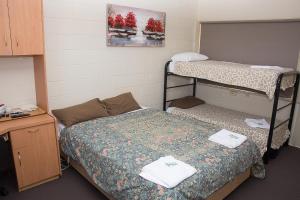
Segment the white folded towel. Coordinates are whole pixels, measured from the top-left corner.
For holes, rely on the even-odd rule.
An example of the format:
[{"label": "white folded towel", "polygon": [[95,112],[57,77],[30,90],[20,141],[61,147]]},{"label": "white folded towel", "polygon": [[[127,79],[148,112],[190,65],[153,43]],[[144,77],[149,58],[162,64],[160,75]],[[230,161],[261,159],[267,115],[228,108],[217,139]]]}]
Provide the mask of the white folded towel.
[{"label": "white folded towel", "polygon": [[239,146],[245,141],[246,141],[247,137],[243,135],[229,131],[225,129],[222,129],[222,130],[216,133],[209,137],[209,140],[216,143],[220,144],[229,148],[235,148]]},{"label": "white folded towel", "polygon": [[155,161],[147,165],[142,168],[142,172],[139,175],[147,180],[163,186],[167,188],[172,188],[176,186],[184,180],[189,177],[196,173],[197,171],[195,168],[181,161],[175,159],[174,157],[170,156],[165,156],[167,157],[162,157]]},{"label": "white folded towel", "polygon": [[245,121],[248,126],[255,128],[269,129],[270,128],[270,124],[264,119],[256,119],[246,118]]}]

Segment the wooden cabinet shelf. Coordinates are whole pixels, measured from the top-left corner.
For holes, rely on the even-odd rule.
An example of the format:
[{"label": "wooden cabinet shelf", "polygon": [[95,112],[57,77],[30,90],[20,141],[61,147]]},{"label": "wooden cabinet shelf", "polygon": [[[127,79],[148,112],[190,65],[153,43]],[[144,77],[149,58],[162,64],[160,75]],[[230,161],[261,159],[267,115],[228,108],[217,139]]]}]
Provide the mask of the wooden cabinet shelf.
[{"label": "wooden cabinet shelf", "polygon": [[47,113],[42,109],[39,108],[34,111],[27,113],[30,114],[29,116],[17,118],[5,117],[0,118],[0,125],[1,123],[2,122],[14,120],[20,119],[24,118],[31,117],[44,114]]}]

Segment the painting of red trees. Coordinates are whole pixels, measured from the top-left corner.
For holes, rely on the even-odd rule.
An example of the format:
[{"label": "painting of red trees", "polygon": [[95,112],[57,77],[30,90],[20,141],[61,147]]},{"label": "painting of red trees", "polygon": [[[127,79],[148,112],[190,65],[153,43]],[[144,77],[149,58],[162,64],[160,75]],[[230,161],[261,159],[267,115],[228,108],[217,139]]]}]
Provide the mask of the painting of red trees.
[{"label": "painting of red trees", "polygon": [[137,8],[108,4],[107,7],[107,46],[119,46],[148,47],[163,47],[165,43],[165,21],[166,15],[164,12],[160,12]]}]

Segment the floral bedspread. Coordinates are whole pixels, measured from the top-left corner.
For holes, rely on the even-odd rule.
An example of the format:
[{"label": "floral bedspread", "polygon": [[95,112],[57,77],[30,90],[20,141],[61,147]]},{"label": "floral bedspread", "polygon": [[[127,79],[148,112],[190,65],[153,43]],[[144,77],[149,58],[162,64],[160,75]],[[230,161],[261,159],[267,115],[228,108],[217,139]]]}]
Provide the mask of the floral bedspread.
[{"label": "floral bedspread", "polygon": [[[249,127],[245,122],[246,118],[260,119],[264,117],[249,114],[220,107],[213,105],[207,104],[203,104],[187,109],[182,109],[174,107],[168,108],[168,112],[177,115],[182,115],[188,117],[194,118],[208,123],[214,124],[218,126],[244,135],[253,140],[256,144],[260,150],[261,156],[265,153],[267,149],[267,142],[269,134],[269,129],[265,129],[255,128]],[[288,140],[290,133],[288,127],[288,123],[286,123],[274,130],[272,141],[272,149],[278,149]],[[282,122],[277,120],[276,125]],[[269,118],[266,120],[270,122]]]},{"label": "floral bedspread", "polygon": [[[235,63],[221,61],[207,60],[208,61],[190,62],[176,62],[175,67],[173,73],[184,76],[195,77],[212,81],[224,84],[232,85],[237,86],[244,87],[260,91],[265,92],[267,96],[271,99],[273,98],[276,87],[277,80],[280,74],[287,71],[294,70],[290,68],[285,68],[285,70],[281,71],[272,70],[268,69],[252,69],[250,65]],[[281,89],[286,90],[294,85],[295,80],[294,76],[286,76],[282,78]]]},{"label": "floral bedspread", "polygon": [[[77,124],[63,130],[60,139],[60,144],[63,152],[67,155],[76,160],[84,167],[88,174],[96,184],[115,199],[164,199],[169,200],[176,199],[180,200],[191,199],[204,199],[220,188],[225,184],[252,166],[252,175],[258,178],[264,178],[265,172],[260,153],[256,145],[249,139],[236,149],[230,149],[209,141],[208,137],[220,130],[217,126],[196,120],[174,115],[164,112],[151,109],[143,110],[112,117],[101,118]],[[146,180],[139,176],[139,174],[144,166],[165,155],[171,155],[180,160],[189,164],[197,169],[197,173],[184,181],[174,188],[168,189]]]}]

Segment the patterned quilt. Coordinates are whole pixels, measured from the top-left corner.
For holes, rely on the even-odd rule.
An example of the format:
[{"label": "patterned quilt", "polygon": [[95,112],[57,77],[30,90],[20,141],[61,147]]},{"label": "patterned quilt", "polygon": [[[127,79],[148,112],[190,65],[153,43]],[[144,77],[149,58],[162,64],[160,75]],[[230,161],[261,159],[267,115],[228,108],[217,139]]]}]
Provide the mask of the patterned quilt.
[{"label": "patterned quilt", "polygon": [[[152,109],[148,109],[139,111],[111,117],[101,118],[77,124],[63,130],[60,139],[60,144],[63,152],[67,155],[76,160],[84,167],[88,174],[96,184],[115,199],[164,199],[169,200],[204,199],[230,181],[235,177],[251,167],[252,175],[258,178],[264,178],[265,172],[259,151],[256,145],[249,139],[236,149],[230,149],[209,141],[208,137],[221,129],[213,125],[196,120],[170,114]],[[171,155],[180,160],[189,164],[197,169],[197,173],[184,181],[174,188],[168,189],[146,180],[139,176],[139,174],[144,166],[165,155]]]},{"label": "patterned quilt", "polygon": [[[188,117],[194,118],[208,123],[214,124],[220,127],[242,134],[253,140],[256,144],[260,150],[261,156],[265,153],[267,149],[267,142],[269,133],[269,129],[252,128],[247,125],[244,120],[247,118],[259,119],[264,117],[262,117],[232,110],[208,104],[203,104],[187,109],[183,109],[172,107],[168,108],[168,112],[177,115],[182,115]],[[274,130],[271,147],[274,149],[279,149],[287,140],[289,138],[290,132],[288,128],[288,123],[286,123]],[[281,123],[277,119],[276,124]],[[270,122],[269,118],[266,120]]]},{"label": "patterned quilt", "polygon": [[[209,61],[189,62],[176,62],[173,71],[173,73],[184,76],[195,77],[216,82],[224,84],[238,86],[253,89],[259,91],[265,92],[267,96],[271,99],[273,98],[276,87],[277,79],[281,72],[279,71],[267,69],[254,69],[250,67],[250,65],[235,63],[219,61],[207,60]],[[288,88],[292,87],[295,81],[294,76],[285,76],[282,80],[281,89],[285,90]],[[291,70],[290,68],[286,68],[286,70]]]}]

